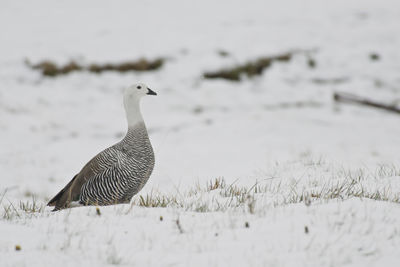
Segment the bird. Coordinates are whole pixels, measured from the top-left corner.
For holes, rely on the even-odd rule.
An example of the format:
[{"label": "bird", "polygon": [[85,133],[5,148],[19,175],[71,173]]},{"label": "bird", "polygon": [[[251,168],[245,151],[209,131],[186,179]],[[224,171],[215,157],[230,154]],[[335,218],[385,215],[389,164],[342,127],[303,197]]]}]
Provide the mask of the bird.
[{"label": "bird", "polygon": [[48,206],[54,206],[54,211],[80,206],[86,206],[90,205],[103,206],[116,204],[129,203],[134,195],[141,190],[148,180],[153,170],[155,163],[155,159],[153,150],[143,118],[140,111],[140,101],[143,96],[150,95],[158,95],[146,85],[142,83],[138,83],[126,88],[123,93],[123,102],[126,114],[128,129],[124,138],[120,141],[112,146],[107,148],[92,158],[72,179],[63,189],[48,202]]}]

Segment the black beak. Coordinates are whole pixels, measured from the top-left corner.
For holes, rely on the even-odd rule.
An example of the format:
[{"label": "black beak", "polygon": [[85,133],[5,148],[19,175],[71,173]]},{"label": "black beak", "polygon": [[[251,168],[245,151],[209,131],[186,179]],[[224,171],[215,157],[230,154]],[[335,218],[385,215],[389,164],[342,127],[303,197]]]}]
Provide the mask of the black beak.
[{"label": "black beak", "polygon": [[148,90],[147,95],[157,95],[157,93],[148,88],[147,87]]}]

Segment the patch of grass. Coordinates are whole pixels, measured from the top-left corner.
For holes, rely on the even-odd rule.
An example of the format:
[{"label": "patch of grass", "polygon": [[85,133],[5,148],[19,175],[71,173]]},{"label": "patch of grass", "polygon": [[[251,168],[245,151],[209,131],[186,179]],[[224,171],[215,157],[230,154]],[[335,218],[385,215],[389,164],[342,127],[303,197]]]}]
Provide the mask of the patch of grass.
[{"label": "patch of grass", "polygon": [[37,202],[34,196],[32,196],[32,200],[30,201],[24,201],[26,202],[21,201],[20,200],[19,205],[13,205],[15,204],[8,200],[8,204],[3,204],[3,199],[4,201],[6,190],[3,195],[0,198],[0,205],[2,205],[3,211],[1,218],[5,220],[11,220],[15,218],[21,218],[23,214],[25,216],[27,215],[38,214],[44,211],[44,205],[42,204],[37,203]]},{"label": "patch of grass", "polygon": [[[297,180],[285,179],[273,179],[265,180],[261,183],[257,183],[250,187],[237,185],[236,183],[229,184],[222,178],[217,178],[209,182],[203,187],[198,185],[194,188],[182,193],[170,195],[157,195],[155,196],[147,195],[146,203],[152,203],[151,207],[168,207],[182,209],[186,211],[201,212],[209,212],[233,210],[239,210],[252,214],[257,212],[257,208],[261,209],[267,205],[273,207],[291,204],[302,203],[308,206],[314,203],[330,201],[335,199],[344,200],[352,198],[364,198],[395,203],[400,203],[400,195],[392,190],[390,185],[380,182],[380,180],[399,175],[399,170],[393,166],[382,165],[378,168],[375,173],[369,173],[365,170],[357,170],[353,171],[343,170],[330,171],[331,173],[329,177],[324,178],[317,175],[310,175],[306,178],[300,176]],[[328,168],[326,163],[319,159],[314,163],[308,165],[311,170],[318,170]]]},{"label": "patch of grass", "polygon": [[163,65],[164,61],[164,59],[159,58],[154,60],[150,60],[144,59],[143,58],[136,61],[125,62],[118,64],[91,64],[88,69],[88,70],[92,72],[99,73],[106,71],[126,72],[131,71],[150,71],[159,69]]},{"label": "patch of grass", "polygon": [[60,75],[64,75],[69,73],[71,72],[83,70],[84,68],[76,63],[75,61],[71,61],[68,63],[62,66],[58,66],[53,62],[49,60],[45,60],[43,61],[33,65],[27,64],[33,69],[39,70],[41,71],[43,76],[48,76],[52,77]]},{"label": "patch of grass", "polygon": [[178,203],[176,197],[171,196],[159,195],[153,195],[153,193],[151,193],[144,196],[140,195],[138,199],[139,200],[134,201],[134,204],[138,206],[147,207],[166,207],[172,204],[176,204]]},{"label": "patch of grass", "polygon": [[261,75],[265,69],[269,68],[273,63],[278,61],[281,62],[289,62],[292,58],[294,52],[286,52],[288,53],[279,54],[274,56],[262,57],[258,59],[251,61],[241,65],[235,66],[231,68],[222,69],[218,71],[205,72],[202,76],[206,79],[215,79],[219,78],[234,81],[240,81],[244,75],[250,78],[257,75]]},{"label": "patch of grass", "polygon": [[375,177],[385,177],[400,176],[400,167],[398,167],[394,165],[388,165],[382,164],[376,169],[375,173]]},{"label": "patch of grass", "polygon": [[16,217],[20,218],[21,217],[18,211],[12,203],[10,201],[9,205],[7,205],[3,206],[3,211],[2,218],[6,220],[11,220],[15,218]]},{"label": "patch of grass", "polygon": [[108,71],[113,71],[122,73],[132,71],[153,71],[158,69],[162,67],[165,62],[165,59],[159,58],[152,60],[142,58],[135,61],[128,61],[120,63],[104,63],[106,64],[94,63],[87,65],[89,66],[82,65],[72,60],[64,65],[58,65],[52,61],[48,60],[44,60],[36,64],[31,64],[27,59],[26,63],[29,67],[36,70],[40,70],[43,76],[54,77],[68,74],[72,72],[87,71],[95,73],[100,73]]},{"label": "patch of grass", "polygon": [[39,213],[43,211],[44,209],[44,208],[43,204],[39,204],[37,203],[35,198],[33,197],[32,196],[32,201],[27,201],[23,202],[21,201],[19,205],[20,210],[26,213]]},{"label": "patch of grass", "polygon": [[216,178],[215,180],[211,180],[207,186],[207,190],[210,191],[218,189],[225,188],[225,182],[223,178],[222,177],[220,178]]},{"label": "patch of grass", "polygon": [[[264,211],[269,208],[299,203],[309,206],[318,203],[323,203],[333,200],[345,200],[353,198],[361,198],[394,203],[400,203],[400,195],[397,188],[397,179],[400,175],[400,168],[393,165],[381,165],[371,171],[366,168],[353,170],[341,169],[330,165],[320,158],[310,159],[305,162],[300,161],[290,165],[282,165],[283,170],[274,170],[275,175],[271,178],[265,174],[260,174],[260,181],[250,186],[239,185],[237,181],[229,184],[221,177],[214,179],[202,185],[196,184],[191,188],[182,192],[163,193],[155,191],[145,195],[139,195],[134,198],[131,205],[126,214],[135,206],[147,208],[170,208],[180,212],[188,211],[193,212],[219,212],[232,211],[256,214]],[[35,199],[15,205],[11,202],[6,203],[4,193],[0,198],[0,204],[2,208],[1,219],[10,220],[35,216],[43,214],[44,208],[43,204],[38,204]],[[291,170],[285,175],[286,168],[295,168],[299,168],[302,174],[300,177],[292,176]],[[275,174],[280,172],[283,176],[279,177]],[[96,213],[100,215],[100,209]],[[164,220],[161,215],[160,220]]]}]

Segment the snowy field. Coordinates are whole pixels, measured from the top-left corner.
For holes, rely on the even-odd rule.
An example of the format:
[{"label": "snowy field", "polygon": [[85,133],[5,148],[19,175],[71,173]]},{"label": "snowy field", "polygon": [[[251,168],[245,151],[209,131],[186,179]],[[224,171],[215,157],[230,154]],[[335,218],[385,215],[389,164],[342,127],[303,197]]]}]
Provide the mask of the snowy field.
[{"label": "snowy field", "polygon": [[[380,102],[400,106],[400,4],[399,0],[279,1],[198,1],[194,3],[182,0],[158,1],[0,1],[0,266],[366,266],[400,266],[400,115],[368,107],[339,103],[333,100],[334,91],[352,93]],[[45,205],[82,167],[88,160],[103,149],[119,141],[125,133],[126,121],[122,103],[122,89],[139,81],[148,84],[159,96],[142,99],[142,110],[155,152],[156,165],[149,182],[130,205],[76,208],[53,213]],[[49,60],[61,65],[73,60],[85,66],[94,63],[116,63],[141,59],[165,58],[165,62],[159,70],[144,72],[106,72],[99,74],[82,71],[47,78],[26,64]],[[294,52],[289,61],[275,62],[259,76],[243,77],[240,82],[221,79],[205,79],[202,74],[239,65],[259,58]]]}]

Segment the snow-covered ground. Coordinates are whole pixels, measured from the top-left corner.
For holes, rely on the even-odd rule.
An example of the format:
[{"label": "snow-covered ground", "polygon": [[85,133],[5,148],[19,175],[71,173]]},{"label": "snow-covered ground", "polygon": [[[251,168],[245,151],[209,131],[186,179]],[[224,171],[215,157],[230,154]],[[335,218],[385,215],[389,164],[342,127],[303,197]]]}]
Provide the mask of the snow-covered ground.
[{"label": "snow-covered ground", "polygon": [[[357,106],[335,103],[332,98],[333,92],[348,92],[391,104],[400,104],[400,2],[396,0],[215,1],[207,0],[192,2],[181,0],[159,1],[43,1],[0,1],[0,266],[103,266],[111,264],[133,266],[397,266],[400,261],[400,118],[398,114]],[[20,210],[20,201],[42,205],[68,182],[93,155],[120,139],[126,128],[121,92],[124,87],[139,81],[147,83],[159,96],[143,99],[142,108],[156,156],[156,165],[152,176],[140,195],[152,194],[178,197],[179,203],[161,209],[129,205],[100,208],[101,216],[97,215],[95,206],[51,213],[48,208],[33,214]],[[47,59],[63,64],[73,60],[85,64],[135,60],[142,57],[150,58],[166,57],[165,66],[154,72],[130,73],[102,73],[76,72],[54,78],[44,77],[24,63],[26,59],[34,63]],[[203,73],[290,51],[300,51],[288,62],[276,62],[261,75],[238,82],[202,79]],[[227,196],[214,190],[193,193],[194,188],[222,176],[226,183],[245,187],[250,191],[255,183],[264,188],[236,206],[227,201]],[[316,62],[316,68],[310,68],[307,63],[310,57]],[[380,55],[378,60],[371,60],[371,54]],[[222,209],[216,203],[226,203]]]}]

